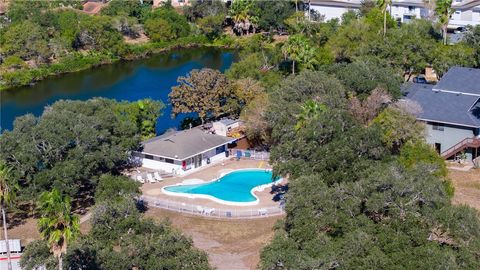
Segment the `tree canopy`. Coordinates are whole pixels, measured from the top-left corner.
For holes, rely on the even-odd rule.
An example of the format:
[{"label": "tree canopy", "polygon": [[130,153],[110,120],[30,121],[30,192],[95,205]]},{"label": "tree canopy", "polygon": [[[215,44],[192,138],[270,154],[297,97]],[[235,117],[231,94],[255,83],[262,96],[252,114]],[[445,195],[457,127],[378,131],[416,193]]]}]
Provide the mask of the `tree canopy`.
[{"label": "tree canopy", "polygon": [[154,41],[168,41],[172,40],[189,35],[190,31],[190,27],[185,17],[180,15],[172,8],[167,6],[165,7],[159,8],[148,14],[145,21],[145,29],[148,36]]},{"label": "tree canopy", "polygon": [[[91,230],[87,233],[80,236],[74,241],[70,242],[67,252],[64,257],[64,269],[193,269],[211,269],[206,254],[193,247],[191,240],[183,235],[166,221],[158,223],[143,216],[139,209],[141,202],[134,199],[138,193],[138,186],[132,181],[122,176],[103,175],[100,179],[99,185],[95,196],[96,203],[92,210],[91,225]],[[58,267],[58,262],[53,257],[45,240],[37,240],[27,246],[20,262],[23,269],[32,270],[43,265],[50,268]]]},{"label": "tree canopy", "polygon": [[[419,133],[423,128],[416,129],[414,118],[406,111],[400,111],[404,105],[394,103],[387,107],[376,106],[376,119],[367,121],[355,119],[350,112],[348,96],[342,81],[322,72],[310,72],[304,71],[295,77],[286,79],[270,96],[275,102],[270,104],[266,113],[267,124],[271,129],[271,160],[275,173],[289,176],[289,188],[285,198],[287,217],[279,226],[274,239],[261,253],[260,269],[364,269],[377,268],[386,269],[435,268],[440,265],[455,268],[479,268],[478,253],[480,249],[480,221],[475,210],[464,206],[455,206],[450,203],[451,187],[445,177],[445,167],[443,159],[429,146],[425,145]],[[376,97],[366,100],[382,104],[385,99]],[[309,123],[298,126],[299,119]],[[375,90],[371,95],[379,95]],[[322,110],[314,109],[322,105]]]},{"label": "tree canopy", "polygon": [[217,117],[227,112],[229,100],[233,92],[228,80],[225,75],[218,71],[206,68],[199,70],[193,70],[185,77],[179,77],[178,80],[179,85],[174,87],[169,95],[170,101],[173,107],[172,111],[174,116],[180,113],[184,113],[197,112],[203,123],[209,116]]},{"label": "tree canopy", "polygon": [[17,118],[12,131],[5,131],[0,138],[0,155],[12,169],[19,182],[22,191],[19,198],[25,201],[29,201],[37,197],[39,193],[54,188],[73,197],[84,188],[95,186],[99,174],[110,172],[115,173],[128,165],[129,151],[137,149],[142,135],[148,134],[142,124],[146,121],[154,121],[146,126],[153,125],[153,129],[147,129],[155,135],[155,122],[160,113],[161,103],[147,100],[142,102],[143,109],[138,108],[139,103],[118,103],[112,100],[98,98],[85,101],[59,101],[46,108],[40,117],[27,115]]}]

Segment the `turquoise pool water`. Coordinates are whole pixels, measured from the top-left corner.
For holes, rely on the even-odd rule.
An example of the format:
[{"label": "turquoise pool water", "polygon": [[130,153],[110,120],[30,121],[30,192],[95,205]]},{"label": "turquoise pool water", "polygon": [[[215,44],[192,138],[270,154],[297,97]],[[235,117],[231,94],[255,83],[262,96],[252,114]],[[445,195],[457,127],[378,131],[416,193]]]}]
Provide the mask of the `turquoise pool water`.
[{"label": "turquoise pool water", "polygon": [[165,187],[165,190],[170,192],[191,194],[204,195],[208,195],[221,200],[231,202],[236,202],[240,203],[253,202],[257,200],[251,193],[252,189],[258,186],[271,183],[277,180],[272,178],[272,171],[258,170],[250,169],[252,170],[241,170],[232,172],[227,174],[213,182],[200,184],[171,186]]}]

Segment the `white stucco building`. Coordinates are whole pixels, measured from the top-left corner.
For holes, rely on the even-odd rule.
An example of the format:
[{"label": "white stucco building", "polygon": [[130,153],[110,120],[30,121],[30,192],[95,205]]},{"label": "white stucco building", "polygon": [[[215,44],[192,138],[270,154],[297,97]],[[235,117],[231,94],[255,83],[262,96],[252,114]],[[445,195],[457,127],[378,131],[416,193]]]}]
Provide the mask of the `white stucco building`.
[{"label": "white stucco building", "polygon": [[450,28],[454,28],[463,27],[467,25],[480,25],[480,0],[454,0],[452,6],[455,10],[455,11],[450,20],[449,25]]},{"label": "white stucco building", "polygon": [[[427,8],[423,0],[392,0],[392,4],[388,10],[393,18],[400,22],[404,23],[415,18],[426,18],[432,16],[432,10]],[[467,25],[475,25],[480,24],[480,0],[454,0],[452,7],[456,10],[452,17],[449,27],[454,28],[463,27]],[[361,6],[362,0],[310,0],[311,10],[315,10],[320,14],[325,16],[325,20],[328,20],[336,18],[341,19],[342,15],[350,10],[358,11]]]}]

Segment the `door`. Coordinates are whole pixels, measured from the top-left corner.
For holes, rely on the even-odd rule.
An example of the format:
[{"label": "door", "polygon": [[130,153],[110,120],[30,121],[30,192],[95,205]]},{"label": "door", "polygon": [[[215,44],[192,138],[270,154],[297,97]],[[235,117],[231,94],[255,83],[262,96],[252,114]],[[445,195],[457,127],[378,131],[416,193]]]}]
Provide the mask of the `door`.
[{"label": "door", "polygon": [[437,153],[441,154],[441,144],[439,143],[435,143],[435,149],[437,152]]},{"label": "door", "polygon": [[194,162],[195,168],[201,167],[202,165],[202,154],[200,154],[194,157]]}]

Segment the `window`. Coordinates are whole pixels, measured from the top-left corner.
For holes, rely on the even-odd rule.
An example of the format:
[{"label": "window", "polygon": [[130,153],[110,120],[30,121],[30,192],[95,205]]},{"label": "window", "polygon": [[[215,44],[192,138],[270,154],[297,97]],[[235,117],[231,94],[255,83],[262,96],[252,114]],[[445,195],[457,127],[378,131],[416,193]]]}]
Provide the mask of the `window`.
[{"label": "window", "polygon": [[221,153],[225,152],[225,145],[223,145],[218,147],[214,150],[216,150],[215,154],[217,155]]},{"label": "window", "polygon": [[154,159],[152,155],[144,154],[146,155],[144,155],[146,159],[150,159],[153,160]]},{"label": "window", "polygon": [[164,162],[165,159],[161,157],[155,156],[154,155],[154,160]]},{"label": "window", "polygon": [[172,164],[175,162],[173,161],[175,160],[171,159],[166,158],[165,161],[166,163],[170,163]]},{"label": "window", "polygon": [[435,130],[440,131],[444,131],[444,127],[443,124],[432,124],[432,129]]}]

